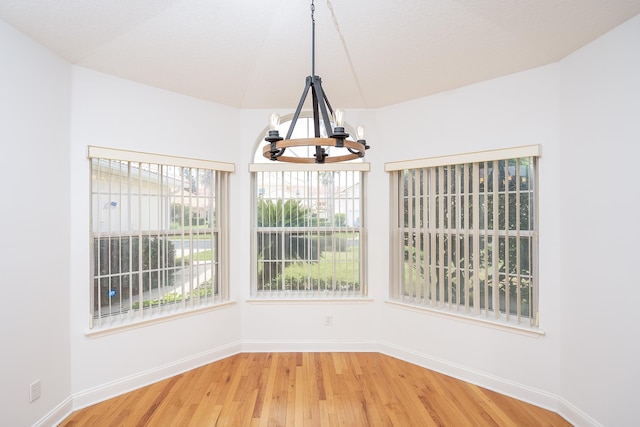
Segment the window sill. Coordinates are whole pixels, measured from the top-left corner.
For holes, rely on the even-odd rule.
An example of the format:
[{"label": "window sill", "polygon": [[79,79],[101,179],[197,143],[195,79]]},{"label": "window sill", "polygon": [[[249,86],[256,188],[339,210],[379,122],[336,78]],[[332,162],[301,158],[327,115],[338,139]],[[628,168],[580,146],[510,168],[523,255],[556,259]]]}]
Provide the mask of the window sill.
[{"label": "window sill", "polygon": [[293,297],[288,298],[286,297],[271,297],[257,298],[253,297],[246,300],[250,304],[321,304],[329,303],[334,304],[351,304],[370,303],[374,301],[373,298],[367,297],[357,297],[335,298],[311,297],[307,298]]},{"label": "window sill", "polygon": [[405,309],[455,320],[463,322],[505,331],[531,337],[537,338],[545,335],[545,331],[539,328],[528,327],[520,325],[509,323],[505,321],[492,320],[478,316],[461,314],[450,312],[440,309],[415,305],[386,299],[385,303],[398,308]]},{"label": "window sill", "polygon": [[119,322],[115,321],[105,326],[96,327],[85,331],[85,336],[92,338],[96,338],[140,328],[156,324],[174,320],[216,310],[225,308],[235,304],[235,301],[228,301],[222,303],[178,312],[169,314],[158,315],[144,319],[135,321]]}]

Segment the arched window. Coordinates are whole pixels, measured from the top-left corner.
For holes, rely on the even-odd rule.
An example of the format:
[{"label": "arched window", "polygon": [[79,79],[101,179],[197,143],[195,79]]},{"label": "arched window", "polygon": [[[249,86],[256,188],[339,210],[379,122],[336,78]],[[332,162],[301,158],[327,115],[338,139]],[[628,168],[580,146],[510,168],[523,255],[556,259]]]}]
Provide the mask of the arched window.
[{"label": "arched window", "polygon": [[[262,156],[264,143],[257,144],[251,168],[253,189],[252,242],[252,293],[253,297],[280,298],[294,298],[357,297],[366,295],[366,274],[364,234],[365,220],[363,198],[366,174],[370,165],[359,159],[350,162],[319,164],[304,164],[273,162]],[[313,123],[311,118],[300,118],[297,123],[292,138],[313,137]],[[287,156],[312,157],[313,147],[298,147],[287,150]],[[291,121],[281,124],[280,134],[286,134]]]}]

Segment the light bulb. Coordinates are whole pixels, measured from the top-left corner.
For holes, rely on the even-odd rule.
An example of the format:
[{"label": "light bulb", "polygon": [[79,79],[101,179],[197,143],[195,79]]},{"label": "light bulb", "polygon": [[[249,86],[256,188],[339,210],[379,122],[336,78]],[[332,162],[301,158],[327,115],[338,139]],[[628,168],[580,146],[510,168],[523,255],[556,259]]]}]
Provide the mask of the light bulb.
[{"label": "light bulb", "polygon": [[357,140],[364,140],[365,131],[363,126],[358,126],[356,130],[357,138]]},{"label": "light bulb", "polygon": [[270,117],[270,123],[269,130],[278,130],[278,128],[280,124],[280,115],[276,113],[272,113]]},{"label": "light bulb", "polygon": [[335,126],[338,127],[343,127],[344,125],[344,110],[337,108],[334,112],[334,116]]}]

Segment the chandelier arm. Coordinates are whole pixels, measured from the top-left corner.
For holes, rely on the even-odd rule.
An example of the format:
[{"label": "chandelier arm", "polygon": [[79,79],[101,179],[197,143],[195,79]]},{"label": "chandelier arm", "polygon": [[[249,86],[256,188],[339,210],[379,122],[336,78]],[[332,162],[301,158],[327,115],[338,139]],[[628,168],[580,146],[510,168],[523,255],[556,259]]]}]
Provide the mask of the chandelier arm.
[{"label": "chandelier arm", "polygon": [[[320,138],[320,124],[318,110],[318,96],[316,90],[316,80],[315,76],[312,76],[312,102],[313,112],[314,134],[315,138]],[[326,151],[320,144],[316,144],[314,157],[316,163],[324,163],[327,156]]]},{"label": "chandelier arm", "polygon": [[294,114],[288,131],[285,139],[287,140],[291,139],[292,134],[296,123],[299,118],[301,111],[307,96],[309,90],[312,85],[312,78],[308,75],[305,81],[305,87],[297,107]]},{"label": "chandelier arm", "polygon": [[[317,92],[316,92],[316,85],[312,83],[312,107],[313,111],[312,114],[314,129],[314,135],[317,139],[321,137],[320,130],[320,120],[318,106],[319,108]],[[315,80],[314,76],[311,78]]]},{"label": "chandelier arm", "polygon": [[321,84],[321,80],[319,76],[314,76],[314,87],[317,92],[318,96],[318,100],[317,105],[319,106],[322,117],[326,131],[328,137],[333,133],[333,129],[331,127],[330,117],[327,110],[327,106],[325,102],[326,97],[322,88]]},{"label": "chandelier arm", "polygon": [[330,114],[330,116],[333,116],[333,113],[334,111],[331,105],[327,96],[326,92],[323,91],[322,94],[324,102],[326,105]]}]

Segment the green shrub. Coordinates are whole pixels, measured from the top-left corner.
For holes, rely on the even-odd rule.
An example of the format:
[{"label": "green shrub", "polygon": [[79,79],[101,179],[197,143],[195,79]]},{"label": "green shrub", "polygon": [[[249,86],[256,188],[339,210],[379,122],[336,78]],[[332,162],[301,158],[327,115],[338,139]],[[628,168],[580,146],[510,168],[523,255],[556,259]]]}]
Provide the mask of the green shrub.
[{"label": "green shrub", "polygon": [[109,292],[113,289],[121,295],[137,294],[140,290],[140,277],[142,277],[142,285],[144,290],[156,289],[160,284],[171,286],[174,282],[173,272],[169,269],[176,266],[174,243],[162,236],[153,237],[145,236],[119,236],[115,237],[107,237],[95,238],[93,242],[94,264],[94,276],[102,276],[94,280],[95,297],[93,306],[97,309],[99,300],[102,306],[109,305]]}]

